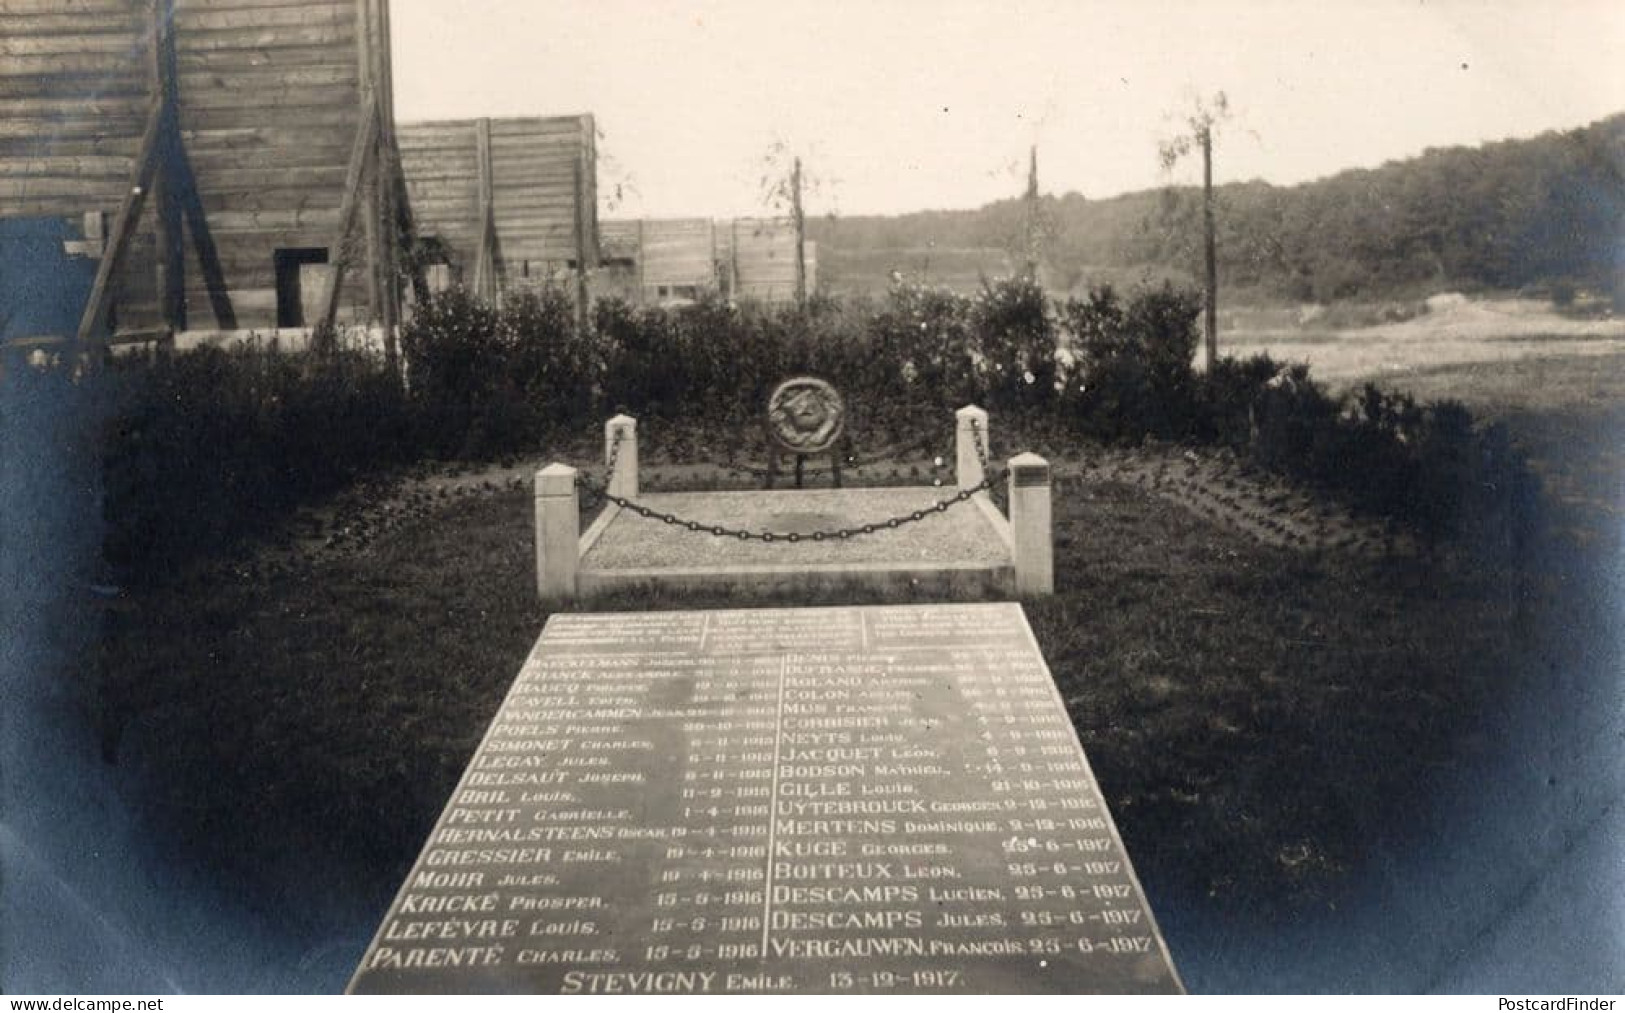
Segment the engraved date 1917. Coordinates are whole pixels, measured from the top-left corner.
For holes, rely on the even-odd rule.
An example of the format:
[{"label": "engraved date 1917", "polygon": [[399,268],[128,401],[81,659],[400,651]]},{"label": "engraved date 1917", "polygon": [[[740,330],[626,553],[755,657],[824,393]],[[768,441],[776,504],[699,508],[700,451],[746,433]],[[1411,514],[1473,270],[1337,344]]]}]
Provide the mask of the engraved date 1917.
[{"label": "engraved date 1917", "polygon": [[951,989],[961,986],[963,979],[962,972],[954,969],[922,969],[901,971],[879,970],[864,972],[836,971],[829,974],[829,986],[831,990],[847,990],[858,988],[881,990],[901,988],[924,989]]}]

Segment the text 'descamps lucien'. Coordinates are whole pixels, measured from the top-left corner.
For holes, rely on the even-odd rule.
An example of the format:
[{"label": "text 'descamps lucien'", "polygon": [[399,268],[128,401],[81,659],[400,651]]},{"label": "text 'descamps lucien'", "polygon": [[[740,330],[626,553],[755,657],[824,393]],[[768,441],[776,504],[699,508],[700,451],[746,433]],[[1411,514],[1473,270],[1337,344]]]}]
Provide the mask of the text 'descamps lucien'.
[{"label": "text 'descamps lucien'", "polygon": [[1018,604],[970,604],[552,616],[351,981],[351,991],[621,993],[1178,991],[1179,982],[1077,738]]}]

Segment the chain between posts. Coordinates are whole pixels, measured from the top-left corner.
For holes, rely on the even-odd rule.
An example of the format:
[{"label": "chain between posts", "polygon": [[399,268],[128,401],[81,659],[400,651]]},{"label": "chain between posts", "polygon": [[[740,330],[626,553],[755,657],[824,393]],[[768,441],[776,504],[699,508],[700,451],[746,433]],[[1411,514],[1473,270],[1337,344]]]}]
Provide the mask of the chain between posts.
[{"label": "chain between posts", "polygon": [[975,486],[958,490],[954,496],[934,502],[931,506],[877,521],[849,527],[804,533],[792,532],[754,531],[701,522],[653,509],[641,503],[609,492],[608,481],[612,480],[622,434],[618,429],[612,443],[607,472],[609,478],[601,485],[579,473],[577,477],[577,486],[642,517],[694,532],[744,541],[757,540],[765,543],[786,542],[790,543],[836,541],[893,530],[922,520],[934,513],[943,513],[952,507],[970,500],[979,493],[992,489],[1003,476],[986,473],[986,452],[978,434],[978,453],[984,464],[984,479]]},{"label": "chain between posts", "polygon": [[969,422],[973,438],[973,446],[980,465],[985,474],[988,470],[988,452],[983,431],[979,423],[975,418],[971,418]]},{"label": "chain between posts", "polygon": [[578,473],[575,484],[577,488],[586,491],[597,498],[585,504],[589,509],[598,507],[602,501],[609,499],[608,486],[613,479],[624,432],[617,427],[614,434],[606,464],[605,479],[601,484],[595,482],[582,473]]}]

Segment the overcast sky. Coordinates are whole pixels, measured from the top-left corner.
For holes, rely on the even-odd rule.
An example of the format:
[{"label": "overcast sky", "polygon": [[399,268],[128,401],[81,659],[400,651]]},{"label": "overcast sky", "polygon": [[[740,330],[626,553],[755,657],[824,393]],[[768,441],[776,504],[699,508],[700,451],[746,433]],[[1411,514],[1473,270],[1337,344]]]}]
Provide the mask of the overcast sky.
[{"label": "overcast sky", "polygon": [[1038,145],[1042,190],[1101,197],[1162,184],[1156,148],[1196,97],[1226,91],[1233,111],[1216,160],[1219,181],[1260,178],[1284,185],[1418,153],[1430,146],[1468,144],[1582,125],[1625,108],[1625,4],[1616,0],[1501,0],[1497,2],[1277,2],[1270,0],[1159,2],[908,0],[392,0],[395,90],[399,120],[594,113],[599,129],[599,186],[612,217],[760,214],[763,162],[776,147],[802,154],[815,185],[808,213],[861,214],[975,206],[1022,191],[1028,146]]}]

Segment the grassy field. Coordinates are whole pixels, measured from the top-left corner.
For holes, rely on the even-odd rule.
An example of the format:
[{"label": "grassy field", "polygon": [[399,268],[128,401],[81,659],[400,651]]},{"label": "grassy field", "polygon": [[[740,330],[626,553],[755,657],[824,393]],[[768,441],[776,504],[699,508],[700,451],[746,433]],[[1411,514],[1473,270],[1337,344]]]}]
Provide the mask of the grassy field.
[{"label": "grassy field", "polygon": [[[1221,322],[1220,352],[1240,357],[1265,352],[1281,361],[1308,362],[1316,379],[1337,386],[1370,380],[1388,389],[1400,389],[1438,369],[1457,371],[1470,367],[1505,366],[1509,371],[1479,369],[1488,385],[1505,384],[1518,375],[1523,361],[1588,359],[1625,353],[1625,320],[1569,318],[1555,313],[1548,304],[1527,299],[1446,302],[1430,312],[1409,306],[1371,307],[1363,317],[1381,319],[1384,310],[1407,319],[1373,323],[1356,318],[1352,327],[1337,314],[1304,317],[1300,322],[1288,322],[1286,309],[1237,310],[1228,323]],[[1433,396],[1447,395],[1472,403],[1478,399],[1477,383],[1459,387],[1428,387]],[[1528,393],[1536,399],[1568,398],[1563,384],[1552,384]]]},{"label": "grassy field", "polygon": [[1549,305],[1526,299],[1457,303],[1398,322],[1333,330],[1312,320],[1299,326],[1286,326],[1279,311],[1242,312],[1222,346],[1226,354],[1243,355],[1265,352],[1282,361],[1308,361],[1316,378],[1339,390],[1371,381],[1385,390],[1408,393],[1421,402],[1450,398],[1466,404],[1480,421],[1505,425],[1542,480],[1547,492],[1548,516],[1555,530],[1574,546],[1617,552],[1625,525],[1625,377],[1625,319],[1571,318],[1554,313]]}]

